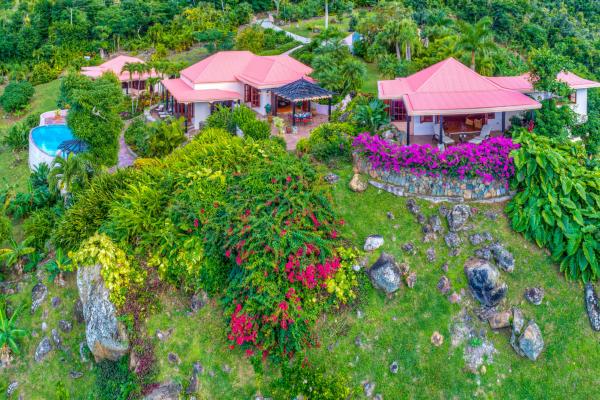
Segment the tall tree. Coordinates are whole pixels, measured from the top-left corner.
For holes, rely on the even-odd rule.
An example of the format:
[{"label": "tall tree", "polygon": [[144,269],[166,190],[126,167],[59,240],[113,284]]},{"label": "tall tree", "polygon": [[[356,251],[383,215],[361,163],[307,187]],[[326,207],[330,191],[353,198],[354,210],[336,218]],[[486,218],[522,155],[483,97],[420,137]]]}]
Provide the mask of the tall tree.
[{"label": "tall tree", "polygon": [[492,20],[490,17],[484,17],[474,24],[469,24],[463,21],[459,21],[458,24],[460,34],[457,44],[457,50],[462,53],[466,53],[470,54],[470,66],[474,71],[476,68],[476,54],[486,54],[495,48],[496,46],[493,40],[493,31],[491,30]]}]

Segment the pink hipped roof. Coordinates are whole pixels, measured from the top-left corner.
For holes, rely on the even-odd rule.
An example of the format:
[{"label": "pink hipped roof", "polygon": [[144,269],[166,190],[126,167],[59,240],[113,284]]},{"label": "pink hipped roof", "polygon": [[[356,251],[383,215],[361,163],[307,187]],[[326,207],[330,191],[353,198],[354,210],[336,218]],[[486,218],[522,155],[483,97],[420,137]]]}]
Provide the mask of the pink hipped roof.
[{"label": "pink hipped roof", "polygon": [[[99,77],[105,73],[110,72],[114,73],[118,77],[121,82],[129,81],[130,77],[128,72],[123,71],[123,67],[127,64],[144,63],[144,61],[138,58],[124,55],[120,55],[98,66],[82,67],[82,74],[94,79]],[[149,73],[140,74],[136,73],[132,74],[131,79],[134,80],[145,80],[151,77],[156,77],[160,76],[153,70]]]},{"label": "pink hipped roof", "polygon": [[[530,75],[527,73],[522,75],[513,77],[490,77],[488,79],[504,88],[520,91],[524,93],[529,93],[534,91],[533,85],[530,78]],[[585,79],[571,72],[566,71],[564,72],[560,72],[557,76],[557,80],[565,83],[572,89],[581,89],[596,88],[600,87],[600,83],[590,80]]]},{"label": "pink hipped roof", "polygon": [[403,99],[408,115],[449,115],[508,111],[527,110],[540,108],[541,104],[518,91],[504,88],[477,73],[453,58],[449,58],[407,77],[378,82],[379,99]]},{"label": "pink hipped roof", "polygon": [[239,92],[216,89],[194,90],[181,79],[166,79],[161,81],[163,85],[174,98],[180,103],[201,102],[228,101],[241,99]]},{"label": "pink hipped roof", "polygon": [[230,82],[243,82],[259,88],[268,88],[277,87],[304,78],[311,73],[312,69],[287,55],[263,56],[258,56],[248,51],[221,51],[181,71],[181,75],[194,84]]}]

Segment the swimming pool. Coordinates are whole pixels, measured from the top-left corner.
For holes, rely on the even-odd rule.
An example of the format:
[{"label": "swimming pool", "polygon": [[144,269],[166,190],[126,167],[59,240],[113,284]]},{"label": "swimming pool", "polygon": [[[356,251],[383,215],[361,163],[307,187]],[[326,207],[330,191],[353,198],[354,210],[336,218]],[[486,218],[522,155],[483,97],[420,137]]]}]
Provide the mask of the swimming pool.
[{"label": "swimming pool", "polygon": [[59,124],[55,125],[46,125],[33,128],[30,133],[29,160],[29,165],[31,169],[36,168],[39,164],[44,162],[50,166],[57,154],[59,145],[64,141],[74,139],[74,137],[69,127],[63,124]]}]

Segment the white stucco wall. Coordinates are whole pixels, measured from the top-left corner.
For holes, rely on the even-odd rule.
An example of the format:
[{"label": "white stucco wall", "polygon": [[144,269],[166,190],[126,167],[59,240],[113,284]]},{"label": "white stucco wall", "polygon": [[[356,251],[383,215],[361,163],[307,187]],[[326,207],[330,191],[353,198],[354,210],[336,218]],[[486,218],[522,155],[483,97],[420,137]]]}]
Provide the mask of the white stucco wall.
[{"label": "white stucco wall", "polygon": [[576,92],[576,104],[573,104],[572,107],[573,110],[578,116],[579,123],[583,123],[587,121],[587,106],[588,102],[587,97],[587,89],[577,89]]},{"label": "white stucco wall", "polygon": [[271,104],[271,91],[269,90],[268,90],[263,89],[259,90],[260,103],[259,107],[252,107],[252,109],[256,112],[261,115],[266,115],[265,107],[267,104]]},{"label": "white stucco wall", "polygon": [[194,103],[194,121],[193,119],[194,128],[199,129],[199,127],[200,123],[205,121],[210,114],[210,103],[209,103],[203,102],[205,103]]},{"label": "white stucco wall", "polygon": [[194,87],[195,90],[201,90],[214,89],[230,91],[234,91],[238,93],[243,97],[244,93],[244,84],[240,82],[222,82],[218,83],[211,83],[195,84]]},{"label": "white stucco wall", "polygon": [[417,136],[420,135],[431,135],[435,134],[434,129],[434,122],[421,122],[421,116],[416,116],[412,118],[411,125],[415,126],[413,128],[413,134]]}]

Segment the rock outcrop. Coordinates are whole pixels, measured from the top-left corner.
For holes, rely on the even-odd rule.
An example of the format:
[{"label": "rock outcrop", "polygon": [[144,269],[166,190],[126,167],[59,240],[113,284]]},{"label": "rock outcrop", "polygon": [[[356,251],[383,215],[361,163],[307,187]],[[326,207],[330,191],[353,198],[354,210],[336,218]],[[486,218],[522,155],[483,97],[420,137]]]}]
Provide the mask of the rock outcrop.
[{"label": "rock outcrop", "polygon": [[115,307],[109,297],[109,292],[105,285],[100,273],[101,265],[80,267],[77,272],[77,284],[83,308],[83,313],[86,326],[86,340],[89,348],[97,362],[106,359],[116,361],[128,352],[129,344],[125,330],[121,323],[117,320]]},{"label": "rock outcrop", "polygon": [[486,260],[475,258],[468,259],[463,267],[468,281],[469,286],[474,297],[483,305],[487,307],[492,307],[498,304],[505,296],[508,288],[506,284],[500,282],[499,271]]},{"label": "rock outcrop", "polygon": [[393,256],[385,253],[382,253],[378,260],[370,267],[368,273],[374,286],[384,291],[388,294],[390,294],[398,290],[401,285],[402,273]]}]

